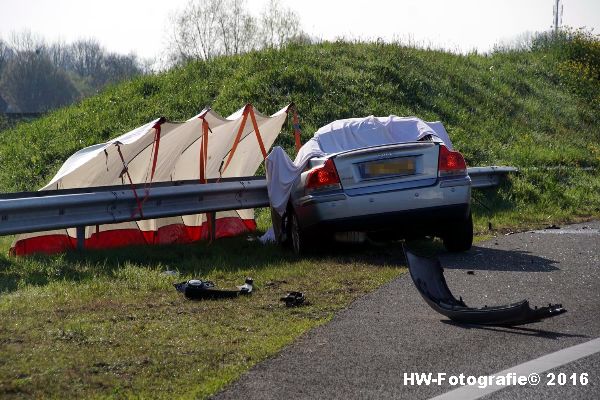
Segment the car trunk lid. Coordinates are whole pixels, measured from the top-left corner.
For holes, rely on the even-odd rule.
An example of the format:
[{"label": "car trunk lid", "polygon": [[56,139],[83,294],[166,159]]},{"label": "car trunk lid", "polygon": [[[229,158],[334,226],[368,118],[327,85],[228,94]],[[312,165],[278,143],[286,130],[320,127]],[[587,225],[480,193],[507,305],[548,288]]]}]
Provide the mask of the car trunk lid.
[{"label": "car trunk lid", "polygon": [[431,142],[413,142],[373,147],[354,150],[336,154],[333,158],[343,189],[349,194],[359,194],[370,191],[381,191],[433,185],[437,180],[439,145]]}]

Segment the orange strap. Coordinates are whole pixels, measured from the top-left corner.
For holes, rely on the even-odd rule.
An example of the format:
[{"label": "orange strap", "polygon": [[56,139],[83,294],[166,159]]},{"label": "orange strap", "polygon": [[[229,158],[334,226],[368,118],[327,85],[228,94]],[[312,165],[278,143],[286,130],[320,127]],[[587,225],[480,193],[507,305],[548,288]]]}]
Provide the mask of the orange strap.
[{"label": "orange strap", "polygon": [[293,116],[293,125],[295,140],[295,148],[297,154],[302,146],[301,141],[301,131],[299,121],[299,117],[297,111],[295,107],[292,108]]},{"label": "orange strap", "polygon": [[255,116],[254,112],[251,108],[249,112],[253,126],[257,139],[264,160],[267,156],[267,153],[263,142]]},{"label": "orange strap", "polygon": [[200,171],[199,173],[200,177],[200,183],[207,183],[206,172],[207,156],[208,140],[209,126],[207,121],[202,118],[202,138],[200,148],[200,163],[199,167]]},{"label": "orange strap", "polygon": [[152,167],[151,172],[150,182],[152,182],[155,173],[157,162],[161,136],[161,125],[162,124],[158,123],[154,125],[155,133],[155,138],[153,146],[153,150],[154,150]]},{"label": "orange strap", "polygon": [[[128,166],[122,154],[119,143],[116,143],[118,153],[122,161],[124,169],[123,171],[125,172],[131,185],[138,208],[139,213],[142,218],[144,217],[142,209],[142,205],[140,201],[136,190],[128,170]],[[135,210],[133,211],[131,215],[132,219],[135,215]]]},{"label": "orange strap", "polygon": [[[201,116],[202,122],[202,131],[200,147],[199,167],[200,181],[202,183],[207,183],[206,172],[207,156],[209,127],[208,122]],[[208,234],[209,244],[214,240],[212,232],[212,228],[211,213],[205,213],[207,222],[206,221],[206,225],[208,230]]]},{"label": "orange strap", "polygon": [[142,207],[144,203],[145,203],[149,196],[149,189],[153,180],[156,168],[160,143],[161,133],[161,126],[162,120],[153,125],[153,129],[155,129],[155,135],[153,143],[151,152],[153,155],[150,180],[149,182],[145,182],[144,187],[144,197],[141,202]]},{"label": "orange strap", "polygon": [[239,143],[242,134],[247,120],[250,108],[249,103],[245,108],[243,114],[243,118],[239,128],[232,148],[230,152],[227,160],[221,171],[221,175],[224,173],[230,163]]},{"label": "orange strap", "polygon": [[233,145],[228,158],[226,162],[221,171],[221,175],[224,173],[231,161],[240,141],[248,116],[250,116],[260,149],[264,160],[267,156],[267,154],[259,129],[254,112],[250,104],[247,104],[244,110],[243,114],[243,118],[239,128]]}]

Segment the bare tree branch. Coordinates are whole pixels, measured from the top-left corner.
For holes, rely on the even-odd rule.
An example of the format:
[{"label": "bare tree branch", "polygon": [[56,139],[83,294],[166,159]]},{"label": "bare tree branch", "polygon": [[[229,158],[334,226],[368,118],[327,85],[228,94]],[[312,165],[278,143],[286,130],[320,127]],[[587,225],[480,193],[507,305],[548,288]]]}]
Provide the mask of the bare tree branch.
[{"label": "bare tree branch", "polygon": [[247,9],[245,0],[191,0],[186,7],[172,18],[173,27],[172,36],[170,40],[170,52],[175,63],[184,62],[191,59],[202,59],[206,60],[222,54],[227,55],[233,55],[243,53],[260,47],[279,48],[298,36],[307,37],[301,30],[299,18],[294,11],[282,7],[278,0],[271,0],[258,19],[253,16]]}]

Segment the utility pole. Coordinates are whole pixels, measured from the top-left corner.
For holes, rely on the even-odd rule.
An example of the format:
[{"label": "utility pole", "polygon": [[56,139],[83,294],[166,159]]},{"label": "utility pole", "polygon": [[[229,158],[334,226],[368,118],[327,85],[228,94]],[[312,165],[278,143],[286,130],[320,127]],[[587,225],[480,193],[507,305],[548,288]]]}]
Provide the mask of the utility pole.
[{"label": "utility pole", "polygon": [[553,26],[554,34],[557,35],[559,29],[562,24],[563,9],[563,5],[561,4],[561,0],[555,0],[555,4],[553,10]]}]

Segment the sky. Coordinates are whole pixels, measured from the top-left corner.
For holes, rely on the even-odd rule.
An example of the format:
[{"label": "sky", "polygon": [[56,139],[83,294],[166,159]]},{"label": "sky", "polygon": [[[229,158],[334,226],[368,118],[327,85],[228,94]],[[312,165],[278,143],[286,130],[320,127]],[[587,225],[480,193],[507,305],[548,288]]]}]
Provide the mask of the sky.
[{"label": "sky", "polygon": [[[313,37],[325,40],[334,40],[338,38],[375,39],[411,41],[427,46],[465,52],[475,49],[482,52],[492,49],[495,44],[512,40],[526,32],[544,31],[551,27],[554,0],[361,0],[280,0],[281,4],[298,12],[304,30]],[[40,35],[50,42],[58,40],[69,42],[79,38],[97,38],[108,50],[126,54],[133,52],[144,58],[154,58],[163,53],[168,43],[168,35],[171,30],[170,15],[186,6],[188,0],[0,0],[0,38],[7,39],[11,33],[27,30]],[[600,0],[561,0],[564,6],[563,25],[593,28],[595,33],[600,33]],[[268,0],[247,0],[248,10],[259,16]]]}]

